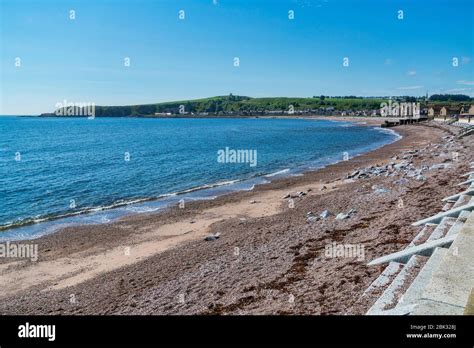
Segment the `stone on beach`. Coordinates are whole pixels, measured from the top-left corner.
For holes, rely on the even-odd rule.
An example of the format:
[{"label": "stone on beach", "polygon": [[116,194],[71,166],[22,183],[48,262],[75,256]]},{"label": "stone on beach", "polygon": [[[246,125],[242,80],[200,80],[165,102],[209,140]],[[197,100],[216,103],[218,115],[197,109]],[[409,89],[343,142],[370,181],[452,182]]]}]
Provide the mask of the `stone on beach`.
[{"label": "stone on beach", "polygon": [[399,179],[394,181],[394,184],[401,185],[405,185],[409,183],[409,180],[405,178],[401,178]]},{"label": "stone on beach", "polygon": [[429,170],[434,170],[445,169],[451,167],[451,164],[447,164],[442,163],[438,164],[435,164],[430,167],[429,166]]},{"label": "stone on beach", "polygon": [[217,233],[213,235],[209,235],[204,238],[205,241],[213,241],[219,239],[220,235],[220,233]]},{"label": "stone on beach", "polygon": [[332,215],[333,215],[330,211],[326,210],[324,210],[320,215],[320,217],[324,219]]},{"label": "stone on beach", "polygon": [[341,220],[349,218],[349,215],[348,214],[340,213],[336,216],[335,220],[336,219],[337,220]]},{"label": "stone on beach", "polygon": [[420,174],[421,175],[416,176],[416,180],[419,181],[424,181],[426,180],[426,176],[425,178],[424,176]]},{"label": "stone on beach", "polygon": [[346,177],[348,178],[353,178],[357,176],[360,172],[361,171],[357,170],[353,172]]},{"label": "stone on beach", "polygon": [[295,192],[287,193],[284,197],[283,195],[282,199],[291,198],[298,198],[306,195],[306,193],[301,191],[299,192]]},{"label": "stone on beach", "polygon": [[382,186],[373,185],[372,188],[373,189],[375,194],[386,194],[391,193],[389,192],[391,191],[386,188]]},{"label": "stone on beach", "polygon": [[338,220],[342,220],[350,218],[350,217],[356,213],[357,213],[357,210],[353,209],[352,209],[347,213],[339,213],[336,217],[335,219]]}]

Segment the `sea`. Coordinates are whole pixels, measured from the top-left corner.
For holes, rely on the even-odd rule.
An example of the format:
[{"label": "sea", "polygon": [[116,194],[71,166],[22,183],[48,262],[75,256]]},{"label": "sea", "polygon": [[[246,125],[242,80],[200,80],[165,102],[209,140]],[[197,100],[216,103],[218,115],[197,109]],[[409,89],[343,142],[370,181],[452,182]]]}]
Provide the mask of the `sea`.
[{"label": "sea", "polygon": [[34,239],[70,225],[108,223],[126,215],[152,212],[195,200],[213,199],[223,194],[244,190],[252,190],[255,186],[283,177],[297,175],[357,156],[397,140],[399,135],[390,130],[347,122],[307,119],[243,118],[220,119],[216,118],[60,118],[1,116],[0,121],[0,241]]}]

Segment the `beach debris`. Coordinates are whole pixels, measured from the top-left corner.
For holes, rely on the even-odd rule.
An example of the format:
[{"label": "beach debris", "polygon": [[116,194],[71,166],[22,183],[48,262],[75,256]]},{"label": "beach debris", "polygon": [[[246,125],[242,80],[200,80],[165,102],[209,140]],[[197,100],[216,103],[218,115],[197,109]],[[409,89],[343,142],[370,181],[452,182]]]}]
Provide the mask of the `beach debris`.
[{"label": "beach debris", "polygon": [[416,176],[416,180],[419,181],[425,181],[426,179],[426,177],[420,174],[421,175]]},{"label": "beach debris", "polygon": [[373,177],[375,176],[380,177],[388,177],[398,175],[398,174],[407,175],[410,177],[415,177],[423,171],[430,169],[426,166],[421,169],[416,169],[413,163],[409,160],[404,160],[398,163],[393,161],[388,164],[384,165],[379,165],[379,164],[354,171],[346,176],[349,179],[363,179]]},{"label": "beach debris", "polygon": [[399,179],[394,181],[394,184],[401,185],[405,185],[409,183],[409,180],[405,178],[401,178]]},{"label": "beach debris", "polygon": [[352,178],[356,177],[360,172],[361,171],[357,170],[353,172],[346,177],[350,179],[351,178]]},{"label": "beach debris", "polygon": [[429,170],[434,170],[445,169],[451,167],[451,164],[439,163],[441,164],[435,164],[430,167],[429,166]]},{"label": "beach debris", "polygon": [[333,214],[329,211],[328,210],[324,210],[320,215],[320,217],[324,219],[330,217],[328,216],[335,215]]},{"label": "beach debris", "polygon": [[344,213],[339,213],[336,217],[335,219],[338,220],[343,220],[349,218],[349,215]]},{"label": "beach debris", "polygon": [[313,212],[309,211],[309,213],[308,211],[306,215],[307,217],[307,221],[308,223],[320,220],[320,217],[319,216],[315,216]]},{"label": "beach debris", "polygon": [[390,190],[382,186],[374,185],[373,184],[372,188],[373,189],[375,194],[385,194],[390,193]]},{"label": "beach debris", "polygon": [[411,164],[411,162],[405,161],[399,163],[394,165],[394,169],[398,171],[406,168]]},{"label": "beach debris", "polygon": [[217,233],[213,235],[209,235],[204,238],[205,241],[212,241],[216,240],[220,237],[220,233]]},{"label": "beach debris", "polygon": [[353,209],[352,208],[349,212],[345,213],[339,213],[336,217],[335,219],[338,220],[342,220],[350,218],[353,215],[357,213],[357,210]]},{"label": "beach debris", "polygon": [[283,195],[282,199],[292,198],[296,198],[301,197],[306,195],[306,193],[301,191],[300,192],[296,192],[288,193],[284,196]]},{"label": "beach debris", "polygon": [[258,202],[256,200],[252,200],[248,203],[252,204],[256,204]]},{"label": "beach debris", "polygon": [[320,191],[326,190],[327,188],[324,184],[320,189]]}]

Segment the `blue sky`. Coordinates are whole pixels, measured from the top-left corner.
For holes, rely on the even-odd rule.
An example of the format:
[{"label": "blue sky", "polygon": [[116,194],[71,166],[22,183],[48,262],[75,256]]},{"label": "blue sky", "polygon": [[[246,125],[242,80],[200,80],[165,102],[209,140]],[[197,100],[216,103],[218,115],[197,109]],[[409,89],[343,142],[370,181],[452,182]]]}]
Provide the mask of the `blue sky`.
[{"label": "blue sky", "polygon": [[[460,93],[474,96],[474,1],[470,0],[369,0],[127,0],[70,1],[66,0],[1,0],[1,97],[0,114],[36,114],[53,111],[57,102],[93,102],[97,105],[126,105],[222,95],[231,93],[256,97],[269,96],[355,95],[366,96],[393,95],[420,95],[438,93]],[[130,57],[130,67],[124,66],[124,57]],[[240,58],[240,67],[234,67],[234,57]],[[349,58],[349,67],[343,67],[343,57]],[[451,64],[454,56],[460,61],[456,68]],[[179,10],[184,10],[185,20],[179,18]],[[70,20],[70,10],[74,10],[76,18]],[[398,19],[398,10],[403,10],[403,19]],[[16,58],[21,58],[21,66],[15,66]],[[290,10],[294,11],[294,19],[288,19]]]}]

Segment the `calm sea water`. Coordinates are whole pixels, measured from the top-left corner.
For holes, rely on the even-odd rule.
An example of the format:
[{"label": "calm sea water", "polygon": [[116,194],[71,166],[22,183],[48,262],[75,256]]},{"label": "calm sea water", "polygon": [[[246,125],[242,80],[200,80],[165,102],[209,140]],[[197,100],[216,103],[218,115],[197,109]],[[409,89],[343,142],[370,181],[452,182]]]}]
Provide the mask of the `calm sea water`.
[{"label": "calm sea water", "polygon": [[[296,119],[146,119],[121,118],[71,119],[20,117],[0,117],[0,239],[34,238],[69,224],[106,222],[128,213],[153,211],[183,199],[187,200],[212,198],[220,194],[235,190],[250,189],[256,184],[265,182],[282,175],[294,175],[308,168],[317,168],[343,159],[343,151],[353,156],[381,146],[395,140],[398,135],[377,128],[356,126],[346,123]],[[231,149],[257,150],[257,165],[252,167],[249,163],[219,163],[217,153],[227,147]]]}]

